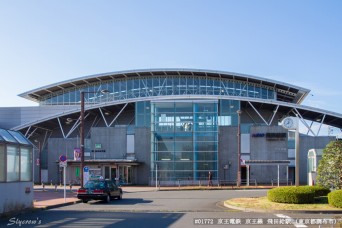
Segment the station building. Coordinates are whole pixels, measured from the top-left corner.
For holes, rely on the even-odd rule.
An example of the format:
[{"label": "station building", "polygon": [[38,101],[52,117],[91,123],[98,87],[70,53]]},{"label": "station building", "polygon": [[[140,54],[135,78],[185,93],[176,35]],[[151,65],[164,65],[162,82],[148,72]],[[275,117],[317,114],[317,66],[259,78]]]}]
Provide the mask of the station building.
[{"label": "station building", "polygon": [[[218,71],[194,69],[149,69],[114,72],[81,77],[45,86],[20,94],[21,97],[37,102],[40,106],[26,107],[0,108],[0,127],[19,131],[29,139],[35,146],[34,160],[35,182],[60,183],[62,179],[62,170],[59,166],[59,157],[64,154],[67,158],[67,181],[76,184],[80,182],[80,156],[81,140],[80,135],[81,125],[82,93],[84,97],[84,163],[89,169],[90,175],[101,175],[105,178],[117,179],[124,184],[154,185],[156,180],[162,185],[172,185],[181,182],[196,185],[207,179],[209,170],[213,175],[214,183],[224,180],[236,182],[239,163],[241,167],[241,178],[259,184],[269,184],[276,179],[295,182],[295,168],[300,170],[300,184],[307,184],[307,154],[310,149],[322,149],[336,137],[320,136],[319,132],[323,124],[342,129],[342,118],[341,114],[302,105],[310,90],[291,84],[249,75]],[[288,116],[308,129],[306,134],[300,133],[299,143],[295,142],[295,133],[280,124]],[[299,168],[295,164],[295,150],[296,144],[299,150]]]}]

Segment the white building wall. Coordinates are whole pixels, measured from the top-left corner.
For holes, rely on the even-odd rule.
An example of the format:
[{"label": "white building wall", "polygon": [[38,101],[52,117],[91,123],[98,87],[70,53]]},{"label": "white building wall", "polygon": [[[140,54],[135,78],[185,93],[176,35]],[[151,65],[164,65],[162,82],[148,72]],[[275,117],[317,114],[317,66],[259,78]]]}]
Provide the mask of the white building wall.
[{"label": "white building wall", "polygon": [[16,211],[14,212],[19,212],[24,209],[27,208],[33,207],[33,197],[34,191],[32,182],[15,182],[13,183],[0,183],[1,194],[0,201],[0,214],[7,212]]}]

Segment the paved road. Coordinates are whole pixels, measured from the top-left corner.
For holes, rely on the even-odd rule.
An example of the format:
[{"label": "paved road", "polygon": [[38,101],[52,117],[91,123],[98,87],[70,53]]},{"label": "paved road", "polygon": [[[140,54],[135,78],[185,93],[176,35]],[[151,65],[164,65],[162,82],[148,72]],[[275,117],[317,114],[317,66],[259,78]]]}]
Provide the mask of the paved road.
[{"label": "paved road", "polygon": [[[278,225],[265,225],[270,222],[285,222],[289,217],[294,218],[333,218],[340,215],[295,214],[289,213],[285,214],[245,212],[230,209],[223,207],[223,201],[230,198],[241,197],[257,197],[266,195],[266,190],[215,190],[193,191],[156,191],[149,189],[145,190],[133,189],[126,189],[123,200],[114,200],[108,204],[96,201],[86,204],[82,203],[44,211],[35,212],[1,220],[0,226],[7,227],[19,227],[19,222],[41,223],[34,225],[28,225],[22,224],[21,227],[107,227],[195,227],[271,227],[320,227],[317,225],[310,226]],[[255,224],[262,221],[263,225],[245,225],[246,221]],[[231,225],[240,221],[244,225]],[[7,224],[15,224],[10,226]]]}]

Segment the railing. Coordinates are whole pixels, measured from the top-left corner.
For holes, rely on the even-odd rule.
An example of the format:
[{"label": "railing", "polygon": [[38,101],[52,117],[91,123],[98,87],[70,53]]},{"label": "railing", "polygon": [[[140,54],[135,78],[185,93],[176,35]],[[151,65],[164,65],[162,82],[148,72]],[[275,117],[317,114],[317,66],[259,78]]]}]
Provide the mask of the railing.
[{"label": "railing", "polygon": [[[164,186],[172,186],[176,187],[187,186],[207,186],[209,182],[208,178],[198,178],[196,179],[182,178],[174,179],[158,179],[158,185],[159,187]],[[156,180],[151,178],[150,180],[150,184],[151,186],[155,186],[156,184]],[[218,180],[212,180],[213,185],[219,186],[218,185]]]},{"label": "railing", "polygon": [[[236,186],[237,184],[237,180],[220,180],[219,182],[219,186]],[[241,179],[241,185],[245,185],[248,186],[252,184],[255,184],[253,185],[257,186],[257,182],[256,179],[249,179],[249,184],[247,180],[248,179]]]},{"label": "railing", "polygon": [[237,185],[237,181],[235,180],[221,180],[219,181],[219,185],[222,189],[223,186],[235,186]]},{"label": "railing", "polygon": [[[157,187],[168,186],[168,187],[172,186],[174,187],[189,186],[208,186],[209,182],[208,178],[200,178],[194,179],[185,178],[181,178],[177,179],[158,179]],[[212,185],[220,187],[225,186],[236,186],[238,181],[234,180],[212,180]],[[257,182],[256,179],[250,179],[249,181],[249,185],[252,185],[257,186]],[[151,178],[150,181],[150,185],[152,186],[156,186],[156,180]],[[241,180],[241,185],[248,186],[246,178]]]},{"label": "railing", "polygon": [[[287,185],[291,185],[292,187],[292,183],[293,183],[291,179],[287,180],[288,179],[279,179],[279,184]],[[278,183],[278,179],[271,179],[271,183],[273,187],[275,183],[277,185]]]}]

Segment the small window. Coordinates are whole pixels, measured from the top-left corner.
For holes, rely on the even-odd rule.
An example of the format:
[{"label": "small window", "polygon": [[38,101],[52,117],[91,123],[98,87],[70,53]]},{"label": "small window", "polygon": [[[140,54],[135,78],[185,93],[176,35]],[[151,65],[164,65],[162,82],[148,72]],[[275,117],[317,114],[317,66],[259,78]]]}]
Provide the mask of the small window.
[{"label": "small window", "polygon": [[19,151],[18,147],[14,146],[7,146],[7,180],[8,182],[15,181],[19,181],[19,160]]}]

